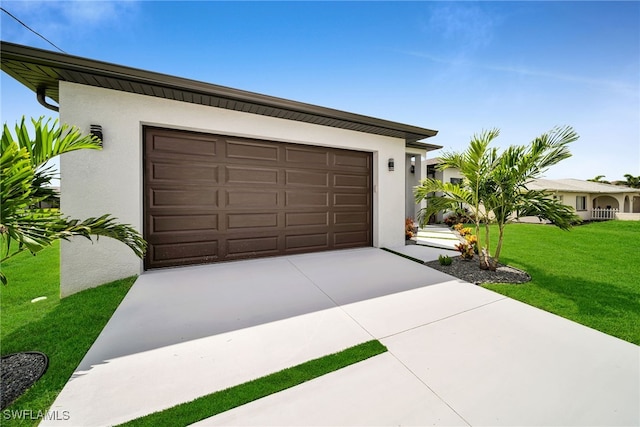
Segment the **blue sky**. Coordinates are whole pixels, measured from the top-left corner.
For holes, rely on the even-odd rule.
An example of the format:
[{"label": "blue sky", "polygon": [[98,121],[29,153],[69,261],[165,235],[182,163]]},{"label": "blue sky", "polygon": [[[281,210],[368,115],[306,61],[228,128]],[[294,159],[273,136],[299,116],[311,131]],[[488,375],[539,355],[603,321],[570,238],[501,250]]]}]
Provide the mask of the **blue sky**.
[{"label": "blue sky", "polygon": [[[600,174],[611,180],[621,179],[624,174],[640,175],[640,2],[197,2],[105,1],[99,2],[3,1],[1,5],[70,54],[300,101],[438,130],[439,135],[428,140],[449,150],[463,150],[473,134],[496,126],[502,130],[494,145],[525,144],[558,124],[574,126],[581,138],[570,147],[574,156],[548,171],[547,177],[588,179]],[[1,83],[1,121],[12,125],[22,116],[54,115],[37,104],[36,96],[2,72]],[[56,50],[3,13],[1,17],[1,40]]]}]

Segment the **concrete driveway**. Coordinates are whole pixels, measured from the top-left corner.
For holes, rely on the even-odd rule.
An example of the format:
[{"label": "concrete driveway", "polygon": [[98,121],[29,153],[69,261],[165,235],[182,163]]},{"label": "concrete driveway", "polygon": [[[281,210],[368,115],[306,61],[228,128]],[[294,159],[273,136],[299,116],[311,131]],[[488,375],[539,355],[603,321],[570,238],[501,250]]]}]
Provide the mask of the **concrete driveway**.
[{"label": "concrete driveway", "polygon": [[[69,420],[45,420],[41,425],[97,426],[118,424],[373,339],[379,339],[390,351],[378,356],[197,423],[200,425],[640,425],[640,351],[639,347],[518,302],[379,249],[366,248],[148,272],[139,278],[52,406],[51,411],[68,411]],[[422,258],[437,258],[438,250],[423,247]]]}]

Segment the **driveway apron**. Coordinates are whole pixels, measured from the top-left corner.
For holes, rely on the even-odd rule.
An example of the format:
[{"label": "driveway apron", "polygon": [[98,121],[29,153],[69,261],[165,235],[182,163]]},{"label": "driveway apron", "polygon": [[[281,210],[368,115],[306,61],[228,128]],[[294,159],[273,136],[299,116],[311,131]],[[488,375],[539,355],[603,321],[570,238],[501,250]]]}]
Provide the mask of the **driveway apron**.
[{"label": "driveway apron", "polygon": [[459,280],[394,254],[374,248],[364,248],[146,272],[136,282],[52,406],[51,411],[67,411],[68,420],[45,420],[41,425],[99,426],[117,424],[377,338],[390,350],[378,356],[197,423],[201,425],[638,425],[640,421],[640,352],[639,347]]}]

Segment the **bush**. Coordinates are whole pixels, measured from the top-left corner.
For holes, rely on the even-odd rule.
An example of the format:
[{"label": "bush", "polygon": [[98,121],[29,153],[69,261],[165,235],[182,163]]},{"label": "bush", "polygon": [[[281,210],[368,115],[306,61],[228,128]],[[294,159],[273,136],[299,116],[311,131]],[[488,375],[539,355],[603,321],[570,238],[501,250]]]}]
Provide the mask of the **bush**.
[{"label": "bush", "polygon": [[447,255],[439,255],[438,260],[441,266],[448,266],[452,264],[452,258]]},{"label": "bush", "polygon": [[473,259],[475,251],[474,250],[474,246],[466,242],[464,243],[459,243],[459,244],[455,246],[455,249],[461,253],[461,256],[463,260],[469,260]]},{"label": "bush", "polygon": [[415,223],[413,219],[411,218],[406,218],[405,221],[405,233],[406,239],[410,239],[410,238],[414,237],[415,233],[414,234],[415,227]]}]

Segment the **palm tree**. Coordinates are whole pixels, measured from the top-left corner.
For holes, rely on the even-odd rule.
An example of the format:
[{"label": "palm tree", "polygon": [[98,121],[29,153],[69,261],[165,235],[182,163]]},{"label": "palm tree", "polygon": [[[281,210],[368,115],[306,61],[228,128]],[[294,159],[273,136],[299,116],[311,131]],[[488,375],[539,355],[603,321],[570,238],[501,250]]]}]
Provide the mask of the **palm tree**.
[{"label": "palm tree", "polygon": [[467,149],[461,153],[452,152],[443,154],[440,158],[439,169],[455,168],[459,170],[464,179],[462,185],[443,182],[432,178],[423,179],[414,192],[416,203],[426,200],[426,207],[419,211],[418,218],[422,227],[431,215],[446,210],[456,210],[461,205],[470,207],[475,223],[476,235],[478,235],[481,221],[486,220],[485,212],[482,208],[482,202],[486,188],[486,177],[495,162],[497,151],[488,147],[492,140],[499,135],[499,129],[492,129],[473,136]]},{"label": "palm tree", "polygon": [[[29,137],[29,131],[24,118],[15,127],[15,137],[5,123],[0,144],[0,241],[2,245],[0,253],[0,263],[26,250],[34,254],[58,240],[63,239],[68,240],[73,236],[82,236],[91,240],[91,236],[105,236],[119,240],[132,249],[137,256],[142,257],[146,249],[146,243],[138,232],[129,225],[118,224],[115,219],[108,214],[83,220],[65,218],[58,209],[45,209],[37,208],[38,203],[57,197],[47,186],[56,175],[52,167],[46,165],[48,161],[59,155],[81,149],[101,149],[101,141],[93,136],[82,136],[79,129],[65,125],[58,126],[57,119],[51,125],[49,119],[43,123],[43,117],[37,120],[31,119],[34,129],[34,138]],[[7,284],[7,277],[0,271],[0,282]]]},{"label": "palm tree", "polygon": [[630,174],[625,174],[624,176],[627,182],[623,184],[625,185],[632,188],[640,188],[640,176],[633,176]]},{"label": "palm tree", "polygon": [[467,150],[461,153],[452,153],[442,156],[442,169],[457,167],[464,178],[461,185],[445,183],[432,179],[423,180],[415,190],[416,202],[427,201],[427,207],[421,210],[419,218],[427,218],[432,214],[445,209],[453,209],[461,202],[470,207],[475,215],[476,235],[479,234],[480,223],[485,222],[485,232],[484,251],[490,256],[489,223],[496,222],[499,232],[498,242],[493,260],[483,260],[491,269],[498,263],[503,243],[505,225],[511,220],[520,216],[537,216],[542,219],[546,219],[563,229],[568,229],[572,223],[579,221],[572,208],[554,200],[548,192],[528,189],[527,184],[540,177],[548,168],[569,157],[568,145],[579,138],[571,126],[553,129],[537,138],[528,146],[512,146],[499,155],[497,149],[488,149],[490,142],[499,135],[499,130],[486,131],[473,137]]},{"label": "palm tree", "polygon": [[561,229],[566,230],[579,220],[572,208],[552,198],[550,192],[544,191],[527,189],[527,184],[541,177],[550,167],[571,156],[568,145],[578,139],[578,135],[572,128],[568,127],[557,127],[535,139],[529,146],[511,146],[502,153],[487,177],[491,190],[486,193],[484,202],[486,210],[491,212],[499,232],[498,241],[494,256],[494,262],[498,263],[503,243],[505,225],[513,219],[522,216],[534,216],[550,221]]},{"label": "palm tree", "polygon": [[587,181],[594,182],[602,183],[606,183],[606,184],[610,183],[609,181],[602,179],[606,176],[602,175],[598,175],[591,179],[587,179]]}]

